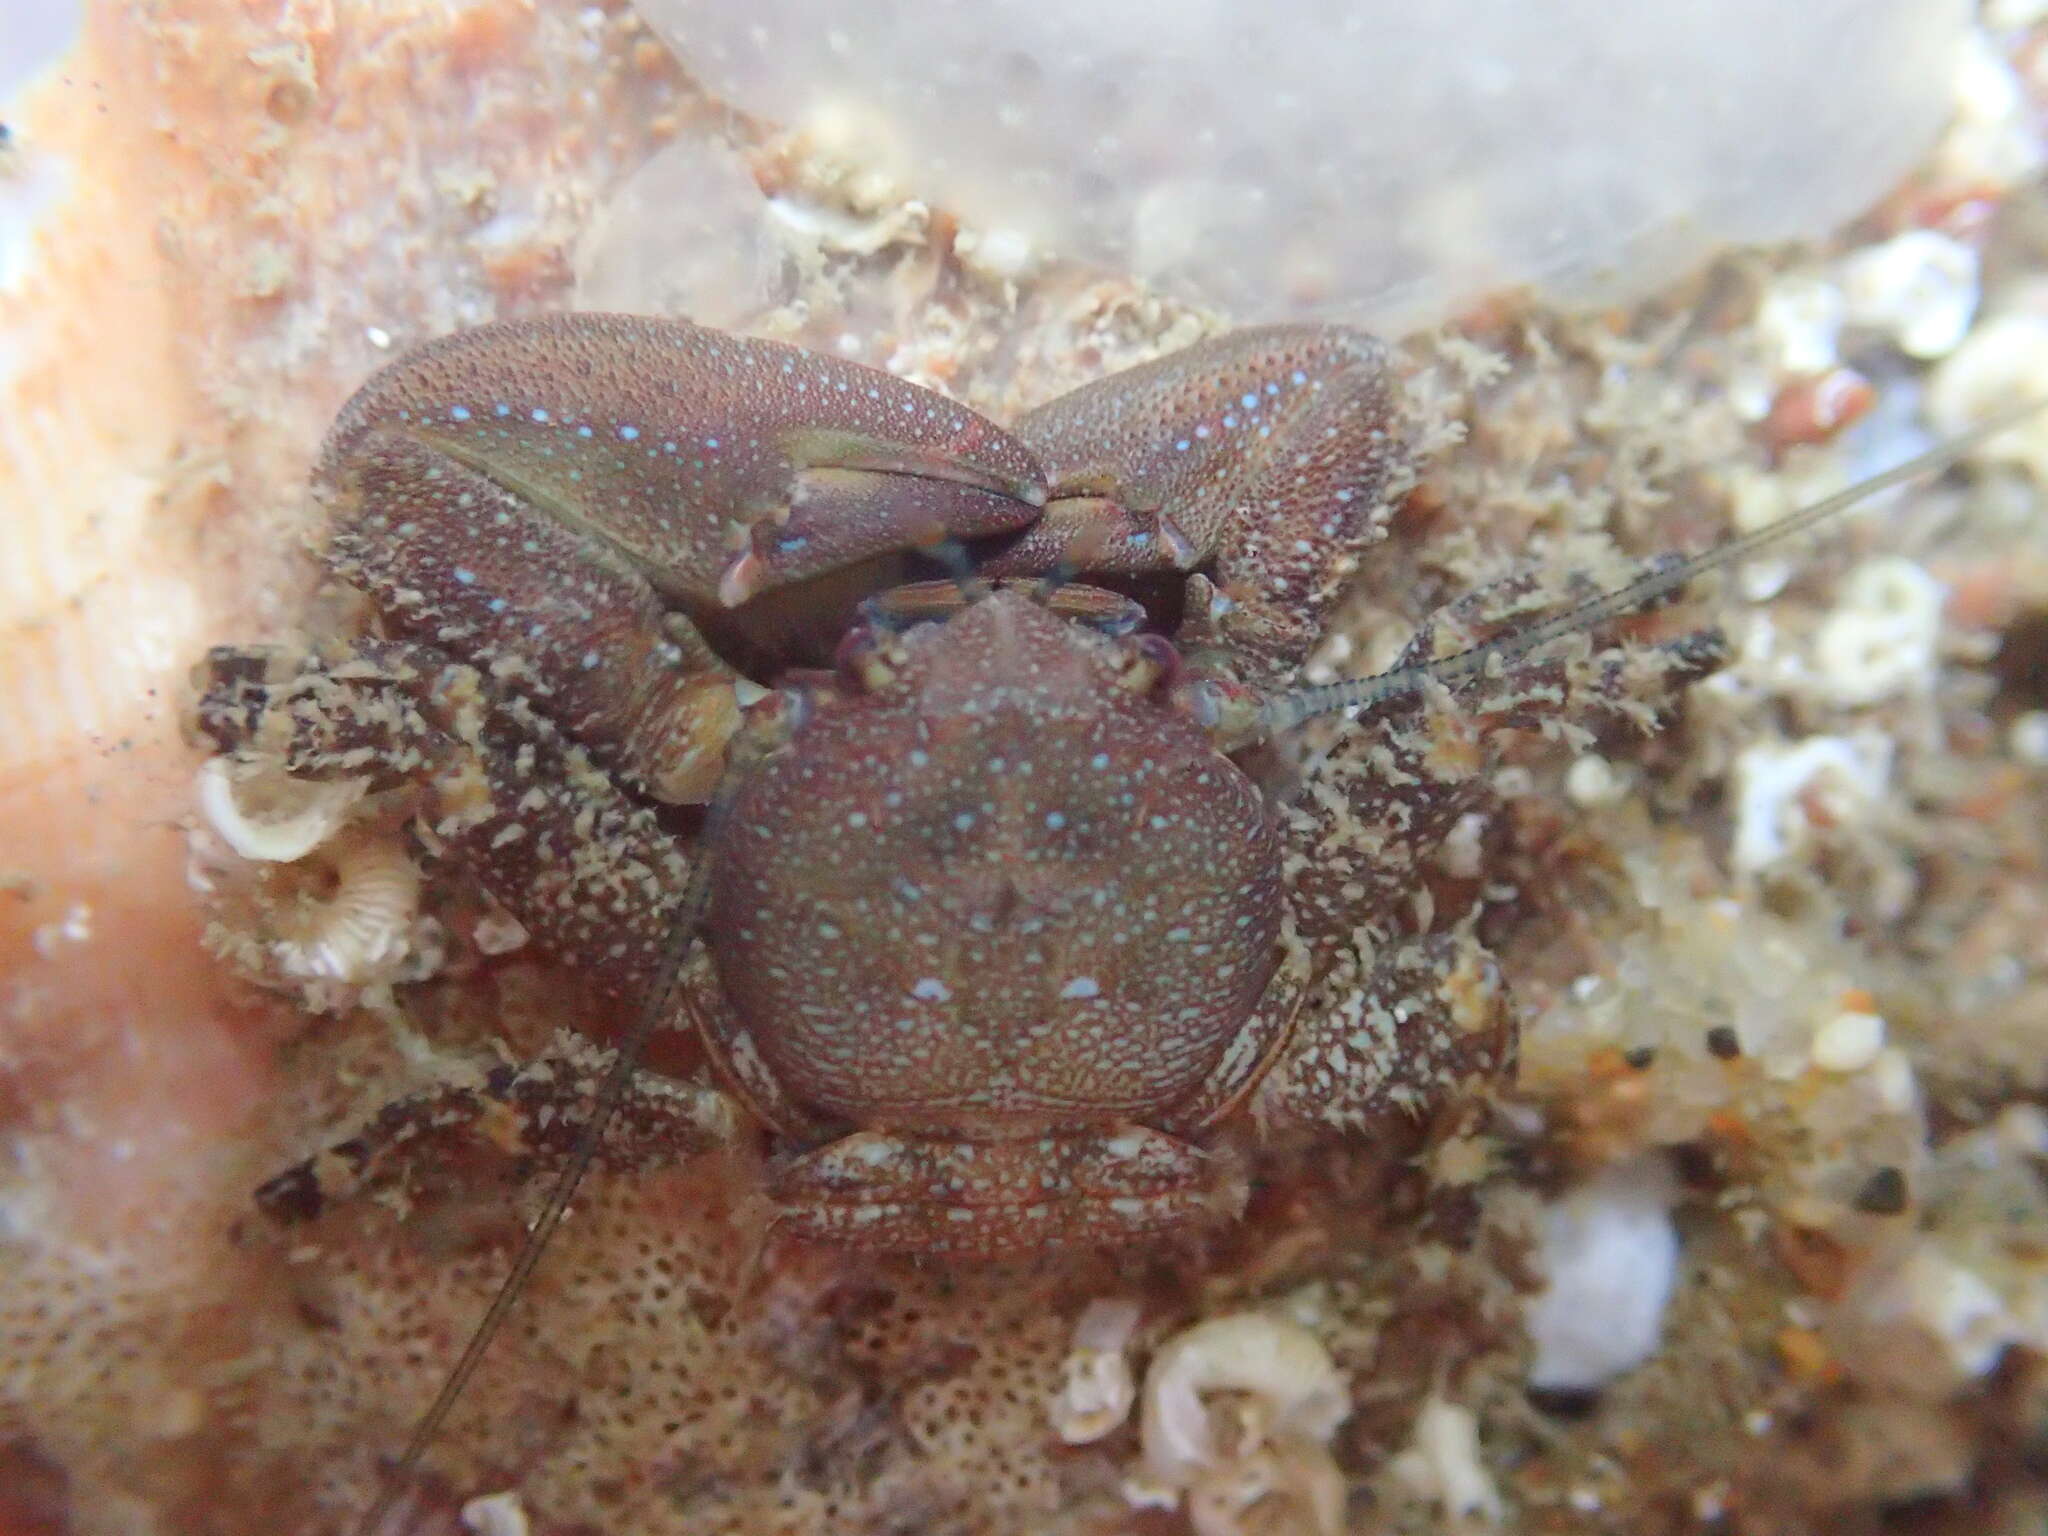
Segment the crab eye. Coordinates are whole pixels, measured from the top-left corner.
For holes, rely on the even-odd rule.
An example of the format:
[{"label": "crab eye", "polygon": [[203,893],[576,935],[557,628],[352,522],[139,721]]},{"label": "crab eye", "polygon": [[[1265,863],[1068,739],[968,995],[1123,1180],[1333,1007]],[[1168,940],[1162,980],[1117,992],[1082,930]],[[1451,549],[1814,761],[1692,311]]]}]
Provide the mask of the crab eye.
[{"label": "crab eye", "polygon": [[1261,717],[1263,697],[1243,685],[1197,672],[1172,684],[1171,704],[1208,732],[1219,750],[1231,751],[1261,738],[1266,734]]},{"label": "crab eye", "polygon": [[834,668],[849,684],[866,692],[879,692],[895,681],[896,673],[890,662],[883,636],[871,625],[857,625],[846,632],[835,651]]},{"label": "crab eye", "polygon": [[1133,693],[1143,694],[1171,684],[1180,667],[1179,653],[1169,640],[1160,635],[1148,633],[1131,637],[1124,644],[1125,660],[1117,684]]},{"label": "crab eye", "polygon": [[1198,724],[1207,730],[1215,727],[1222,719],[1224,702],[1220,688],[1211,680],[1198,678],[1174,690],[1173,703]]}]

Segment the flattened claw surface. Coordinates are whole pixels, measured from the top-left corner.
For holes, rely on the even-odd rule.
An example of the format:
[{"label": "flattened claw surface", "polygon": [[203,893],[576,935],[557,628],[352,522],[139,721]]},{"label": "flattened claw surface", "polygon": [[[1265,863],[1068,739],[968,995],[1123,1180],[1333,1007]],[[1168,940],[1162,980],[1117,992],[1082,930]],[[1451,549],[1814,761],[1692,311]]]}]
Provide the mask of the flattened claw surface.
[{"label": "flattened claw surface", "polygon": [[[902,546],[904,523],[968,537],[1020,527],[1035,517],[1044,492],[1037,460],[1022,443],[965,407],[885,373],[783,344],[728,335],[674,320],[599,314],[560,314],[479,327],[423,346],[371,380],[342,412],[324,450],[320,479],[338,481],[374,433],[406,436],[475,471],[530,506],[623,555],[663,594],[713,602],[734,555],[733,531],[767,521],[785,538],[808,537],[819,545],[810,558],[778,564],[774,550],[761,550],[766,582]],[[904,499],[903,518],[879,512],[883,487]],[[855,493],[834,489],[833,474],[854,476]],[[845,508],[855,526],[827,526]],[[823,490],[808,483],[820,471],[828,475]]]},{"label": "flattened claw surface", "polygon": [[1075,547],[1084,571],[1131,573],[1213,567],[1217,582],[1238,606],[1229,622],[1230,642],[1284,670],[1303,660],[1343,573],[1343,558],[1379,539],[1406,461],[1387,349],[1371,337],[1340,327],[1276,326],[1235,332],[1090,384],[1025,415],[1015,429],[1043,461],[1052,487],[1044,518],[986,567],[993,576],[1051,570]]},{"label": "flattened claw surface", "polygon": [[1037,515],[1037,502],[1017,494],[942,476],[902,471],[815,465],[795,471],[790,480],[786,515],[759,520],[748,526],[746,546],[720,576],[719,600],[730,608],[763,590],[820,575],[879,552],[930,546],[946,538],[970,539],[1011,531]]},{"label": "flattened claw surface", "polygon": [[371,595],[401,629],[466,656],[541,705],[573,736],[589,742],[633,782],[667,801],[703,800],[715,782],[725,743],[737,726],[736,673],[717,658],[681,615],[668,613],[638,571],[615,550],[540,512],[488,478],[402,433],[379,433],[360,440],[343,484],[349,513],[334,532],[326,557],[338,576]]}]

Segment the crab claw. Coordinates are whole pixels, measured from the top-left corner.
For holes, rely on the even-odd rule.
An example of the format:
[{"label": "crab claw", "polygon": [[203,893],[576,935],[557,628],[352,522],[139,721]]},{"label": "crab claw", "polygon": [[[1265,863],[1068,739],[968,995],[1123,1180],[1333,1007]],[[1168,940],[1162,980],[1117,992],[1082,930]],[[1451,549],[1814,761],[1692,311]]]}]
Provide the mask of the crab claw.
[{"label": "crab claw", "polygon": [[1341,327],[1274,326],[1233,333],[1087,385],[1026,414],[1015,429],[1044,463],[1052,488],[1043,518],[982,568],[990,576],[1057,570],[1068,550],[1087,550],[1081,571],[1125,574],[1206,569],[1241,602],[1224,623],[1228,642],[1275,678],[1303,661],[1352,556],[1381,536],[1406,464],[1387,349],[1373,338]]}]

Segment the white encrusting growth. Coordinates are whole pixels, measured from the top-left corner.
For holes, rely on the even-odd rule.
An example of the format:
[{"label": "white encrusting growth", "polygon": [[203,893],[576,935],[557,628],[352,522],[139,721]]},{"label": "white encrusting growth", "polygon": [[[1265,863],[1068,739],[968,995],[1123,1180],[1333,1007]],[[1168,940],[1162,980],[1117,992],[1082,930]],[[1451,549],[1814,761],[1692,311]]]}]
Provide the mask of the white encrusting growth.
[{"label": "white encrusting growth", "polygon": [[1735,764],[1736,802],[1732,861],[1738,872],[1759,873],[1803,848],[1813,829],[1815,814],[1823,814],[1833,826],[1853,825],[1881,803],[1890,780],[1893,746],[1889,738],[1877,732],[1859,732],[1851,736],[1816,736],[1791,744],[1760,743],[1741,752]]},{"label": "white encrusting growth", "polygon": [[1766,291],[1759,305],[1755,325],[1759,336],[1770,349],[1772,362],[1780,375],[1820,375],[1835,366],[1839,358],[1839,337],[1848,310],[1841,288],[1807,273],[1778,277]]},{"label": "white encrusting growth", "polygon": [[231,759],[215,755],[201,766],[196,783],[199,807],[208,827],[241,857],[260,862],[293,862],[305,857],[334,837],[363,793],[367,782],[359,779],[321,780],[298,779],[274,767],[252,775],[243,773]]},{"label": "white encrusting growth", "polygon": [[1127,1353],[1141,1314],[1138,1303],[1127,1299],[1098,1299],[1089,1303],[1075,1324],[1072,1350],[1063,1362],[1064,1380],[1049,1409],[1055,1431],[1068,1445],[1096,1441],[1123,1425],[1136,1398],[1136,1388]]},{"label": "white encrusting growth", "polygon": [[1481,1458],[1476,1420],[1470,1410],[1433,1395],[1419,1411],[1410,1445],[1391,1462],[1392,1473],[1414,1494],[1442,1505],[1449,1531],[1459,1533],[1496,1527],[1505,1518],[1505,1506]]},{"label": "white encrusting growth", "polygon": [[1884,556],[1864,562],[1846,577],[1838,605],[1821,626],[1814,646],[1820,685],[1833,702],[1850,706],[1870,705],[1898,695],[1931,688],[1936,678],[1945,587],[1921,566],[1901,556]]},{"label": "white encrusting growth", "polygon": [[1968,333],[1979,300],[1979,259],[1973,247],[1937,231],[1917,228],[1855,254],[1844,263],[1841,277],[1850,322],[1882,332],[1909,356],[1921,359],[1941,358],[1954,351]]},{"label": "white encrusting growth", "polygon": [[1649,1158],[1611,1168],[1545,1208],[1538,1237],[1538,1261],[1548,1278],[1544,1289],[1529,1300],[1524,1319],[1535,1350],[1528,1377],[1531,1387],[1555,1390],[1593,1390],[1641,1364],[1655,1351],[1676,1275],[1678,1239],[1669,1214],[1671,1178],[1661,1158]]},{"label": "white encrusting growth", "polygon": [[1145,1378],[1141,1424],[1145,1475],[1137,1491],[1141,1496],[1160,1490],[1186,1493],[1199,1530],[1232,1530],[1244,1504],[1232,1505],[1229,1496],[1256,1464],[1264,1469],[1270,1487],[1289,1487],[1314,1507],[1320,1530],[1337,1530],[1343,1487],[1320,1476],[1329,1465],[1324,1447],[1351,1410],[1348,1386],[1320,1341],[1299,1324],[1263,1313],[1236,1313],[1209,1319],[1174,1337],[1156,1353]]}]

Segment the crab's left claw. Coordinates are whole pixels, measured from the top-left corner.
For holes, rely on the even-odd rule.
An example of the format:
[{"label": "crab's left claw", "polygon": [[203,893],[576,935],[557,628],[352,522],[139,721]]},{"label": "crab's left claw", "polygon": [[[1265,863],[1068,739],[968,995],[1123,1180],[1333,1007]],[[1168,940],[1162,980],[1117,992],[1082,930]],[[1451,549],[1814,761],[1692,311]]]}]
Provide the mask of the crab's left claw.
[{"label": "crab's left claw", "polygon": [[329,436],[318,477],[345,488],[355,469],[393,439],[446,466],[438,482],[419,475],[409,517],[460,522],[430,494],[463,472],[575,532],[603,555],[630,566],[667,598],[735,604],[768,587],[809,578],[862,558],[947,537],[969,539],[1020,529],[1038,515],[1046,493],[1038,462],[1025,444],[964,406],[881,371],[774,342],[728,335],[674,320],[577,312],[498,323],[429,342],[375,377],[347,406]]},{"label": "crab's left claw", "polygon": [[1341,327],[1279,326],[1238,331],[1085,386],[1025,415],[1014,429],[1044,464],[1051,488],[1044,516],[985,569],[991,576],[1048,571],[1071,559],[1085,572],[1129,574],[1205,569],[1230,602],[1221,637],[1267,679],[1297,666],[1315,639],[1350,558],[1379,537],[1406,478],[1407,450],[1397,417],[1388,350],[1372,337]]}]

